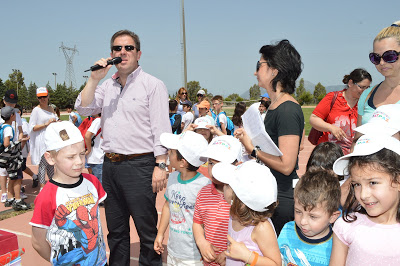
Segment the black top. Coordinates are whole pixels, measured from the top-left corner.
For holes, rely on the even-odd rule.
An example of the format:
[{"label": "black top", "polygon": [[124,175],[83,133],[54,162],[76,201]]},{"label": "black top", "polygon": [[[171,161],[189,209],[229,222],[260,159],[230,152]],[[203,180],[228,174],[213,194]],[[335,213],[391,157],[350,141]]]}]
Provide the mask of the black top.
[{"label": "black top", "polygon": [[[268,111],[264,121],[266,131],[269,135],[273,141],[278,147],[278,139],[280,136],[291,135],[297,135],[300,137],[298,145],[300,146],[303,131],[304,127],[304,118],[302,110],[300,105],[294,102],[290,101],[285,101],[276,108],[276,109]],[[287,176],[273,169],[270,170],[275,177],[277,182],[278,188],[278,198],[284,197],[287,198],[293,198],[293,189],[292,180],[298,178],[296,171],[298,168],[298,158],[296,164],[296,165],[291,174]]]}]

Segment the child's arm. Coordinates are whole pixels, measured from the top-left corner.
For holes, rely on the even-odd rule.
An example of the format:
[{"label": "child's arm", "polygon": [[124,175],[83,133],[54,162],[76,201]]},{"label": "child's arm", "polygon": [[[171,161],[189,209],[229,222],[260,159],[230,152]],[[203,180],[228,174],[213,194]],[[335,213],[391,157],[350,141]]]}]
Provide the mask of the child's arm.
[{"label": "child's arm", "polygon": [[4,147],[8,147],[10,144],[10,138],[12,137],[8,136],[6,137],[4,137],[3,142]]},{"label": "child's arm", "polygon": [[348,252],[348,246],[343,243],[336,235],[334,232],[333,237],[333,242],[330,260],[330,264],[328,265],[335,265],[333,266],[341,265],[345,265]]},{"label": "child's arm", "polygon": [[220,250],[205,239],[204,230],[203,225],[193,222],[193,233],[195,241],[199,249],[204,261],[208,263],[213,262],[216,258],[216,256],[215,251],[216,251]]},{"label": "child's arm", "polygon": [[37,251],[39,255],[47,261],[50,261],[51,253],[51,249],[49,244],[46,239],[46,235],[47,231],[46,229],[33,226],[32,229],[32,244],[33,248]]},{"label": "child's arm", "polygon": [[[258,253],[258,258],[255,264],[259,266],[264,265],[281,265],[281,255],[279,249],[275,232],[272,227],[270,223],[267,221],[259,224],[255,227],[252,233],[251,237],[253,241],[257,244],[259,248],[262,252],[264,256]],[[240,242],[237,242],[228,235],[228,240],[230,244],[225,254],[231,258],[243,261],[245,263],[252,264],[253,260],[255,260],[257,256],[246,247],[244,243]]]},{"label": "child's arm", "polygon": [[158,231],[154,244],[154,250],[155,250],[157,254],[159,254],[163,253],[164,249],[163,245],[162,244],[164,237],[165,232],[168,227],[169,223],[170,215],[169,204],[168,200],[166,200],[163,207],[160,221]]}]

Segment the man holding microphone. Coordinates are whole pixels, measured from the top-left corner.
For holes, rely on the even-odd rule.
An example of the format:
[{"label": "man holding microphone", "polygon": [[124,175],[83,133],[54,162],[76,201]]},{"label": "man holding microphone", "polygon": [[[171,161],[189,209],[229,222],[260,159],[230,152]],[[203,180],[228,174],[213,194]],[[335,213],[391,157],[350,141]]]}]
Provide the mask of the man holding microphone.
[{"label": "man holding microphone", "polygon": [[[162,81],[144,72],[138,63],[141,56],[139,37],[133,32],[126,30],[122,30],[115,33],[111,39],[111,58],[101,59],[95,63],[103,68],[92,72],[85,87],[76,100],[75,107],[81,115],[90,115],[102,112],[101,124],[103,140],[102,148],[105,153],[103,168],[103,186],[107,194],[105,208],[108,231],[108,243],[110,250],[110,265],[129,265],[130,257],[130,235],[129,220],[132,215],[140,240],[140,250],[139,265],[162,265],[161,257],[154,252],[153,247],[154,240],[157,234],[157,224],[158,216],[155,206],[156,193],[162,190],[167,184],[165,163],[167,156],[167,151],[161,144],[159,139],[162,132],[171,132],[168,114],[168,93],[166,87]],[[99,85],[100,80],[104,78],[111,67],[106,61],[116,57],[121,57],[122,62],[116,65],[118,72]]]}]

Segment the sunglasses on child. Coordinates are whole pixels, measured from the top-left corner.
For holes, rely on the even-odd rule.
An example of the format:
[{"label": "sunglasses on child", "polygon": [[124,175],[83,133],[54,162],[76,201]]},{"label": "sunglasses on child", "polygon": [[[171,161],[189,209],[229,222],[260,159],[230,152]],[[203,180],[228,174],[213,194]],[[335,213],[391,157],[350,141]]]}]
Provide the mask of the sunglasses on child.
[{"label": "sunglasses on child", "polygon": [[376,65],[380,64],[382,58],[385,62],[389,63],[393,63],[397,61],[399,57],[400,53],[394,50],[388,50],[383,53],[382,56],[379,55],[375,53],[370,53],[369,56],[371,62]]},{"label": "sunglasses on child", "polygon": [[122,49],[122,47],[124,47],[126,51],[132,51],[136,48],[132,45],[128,45],[124,46],[112,46],[112,50],[115,51],[121,51]]},{"label": "sunglasses on child", "polygon": [[268,62],[263,62],[257,61],[256,70],[256,72],[258,72],[260,67],[261,67],[262,62],[263,63],[267,63]]}]

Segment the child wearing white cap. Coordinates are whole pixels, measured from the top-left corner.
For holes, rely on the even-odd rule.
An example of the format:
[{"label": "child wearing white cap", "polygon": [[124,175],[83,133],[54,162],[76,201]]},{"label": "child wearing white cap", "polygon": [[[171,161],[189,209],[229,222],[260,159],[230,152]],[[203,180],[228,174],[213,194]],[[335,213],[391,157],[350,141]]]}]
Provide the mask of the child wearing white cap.
[{"label": "child wearing white cap", "polygon": [[187,131],[179,135],[168,133],[161,134],[160,138],[161,144],[169,149],[169,159],[171,166],[177,170],[169,175],[167,187],[164,195],[166,199],[162,212],[157,236],[154,242],[154,250],[159,254],[163,253],[164,249],[162,244],[165,232],[169,226],[168,254],[167,261],[168,265],[202,265],[201,256],[198,250],[194,239],[192,230],[193,222],[193,215],[195,207],[196,196],[200,189],[209,183],[209,179],[197,172],[198,167],[202,164],[201,155],[207,147],[207,141],[201,135],[191,131]]},{"label": "child wearing white cap", "polygon": [[203,156],[208,159],[208,170],[212,183],[202,188],[198,194],[196,200],[193,222],[193,233],[198,247],[202,255],[203,259],[205,265],[221,265],[226,261],[224,252],[227,248],[227,239],[229,219],[229,213],[230,205],[224,200],[223,193],[223,188],[224,184],[212,177],[212,169],[215,164],[222,162],[233,164],[237,163],[237,159],[240,155],[241,149],[241,143],[235,137],[228,135],[222,135],[214,138],[208,146]]},{"label": "child wearing white cap", "polygon": [[400,141],[388,135],[375,135],[364,135],[358,139],[353,152],[338,159],[334,164],[333,169],[336,174],[350,174],[351,187],[344,206],[343,219],[338,219],[333,228],[334,234],[330,265],[362,265],[366,262],[370,265],[400,265],[400,176]]},{"label": "child wearing white cap", "polygon": [[224,194],[225,200],[231,204],[228,234],[228,247],[225,253],[227,257],[226,266],[235,265],[281,265],[282,262],[274,227],[270,218],[272,216],[277,204],[277,184],[275,178],[267,167],[259,164],[254,161],[248,161],[236,167],[227,163],[220,163],[214,166],[212,172],[214,177],[224,184]]},{"label": "child wearing white cap", "polygon": [[46,129],[44,139],[47,150],[44,155],[49,164],[54,166],[56,171],[53,177],[44,187],[35,200],[35,208],[30,224],[32,228],[32,244],[35,249],[45,260],[49,261],[54,265],[105,265],[107,261],[105,243],[102,231],[98,205],[106,198],[106,194],[97,178],[89,174],[81,174],[85,161],[85,148],[82,135],[78,128],[68,121],[50,123]]}]

